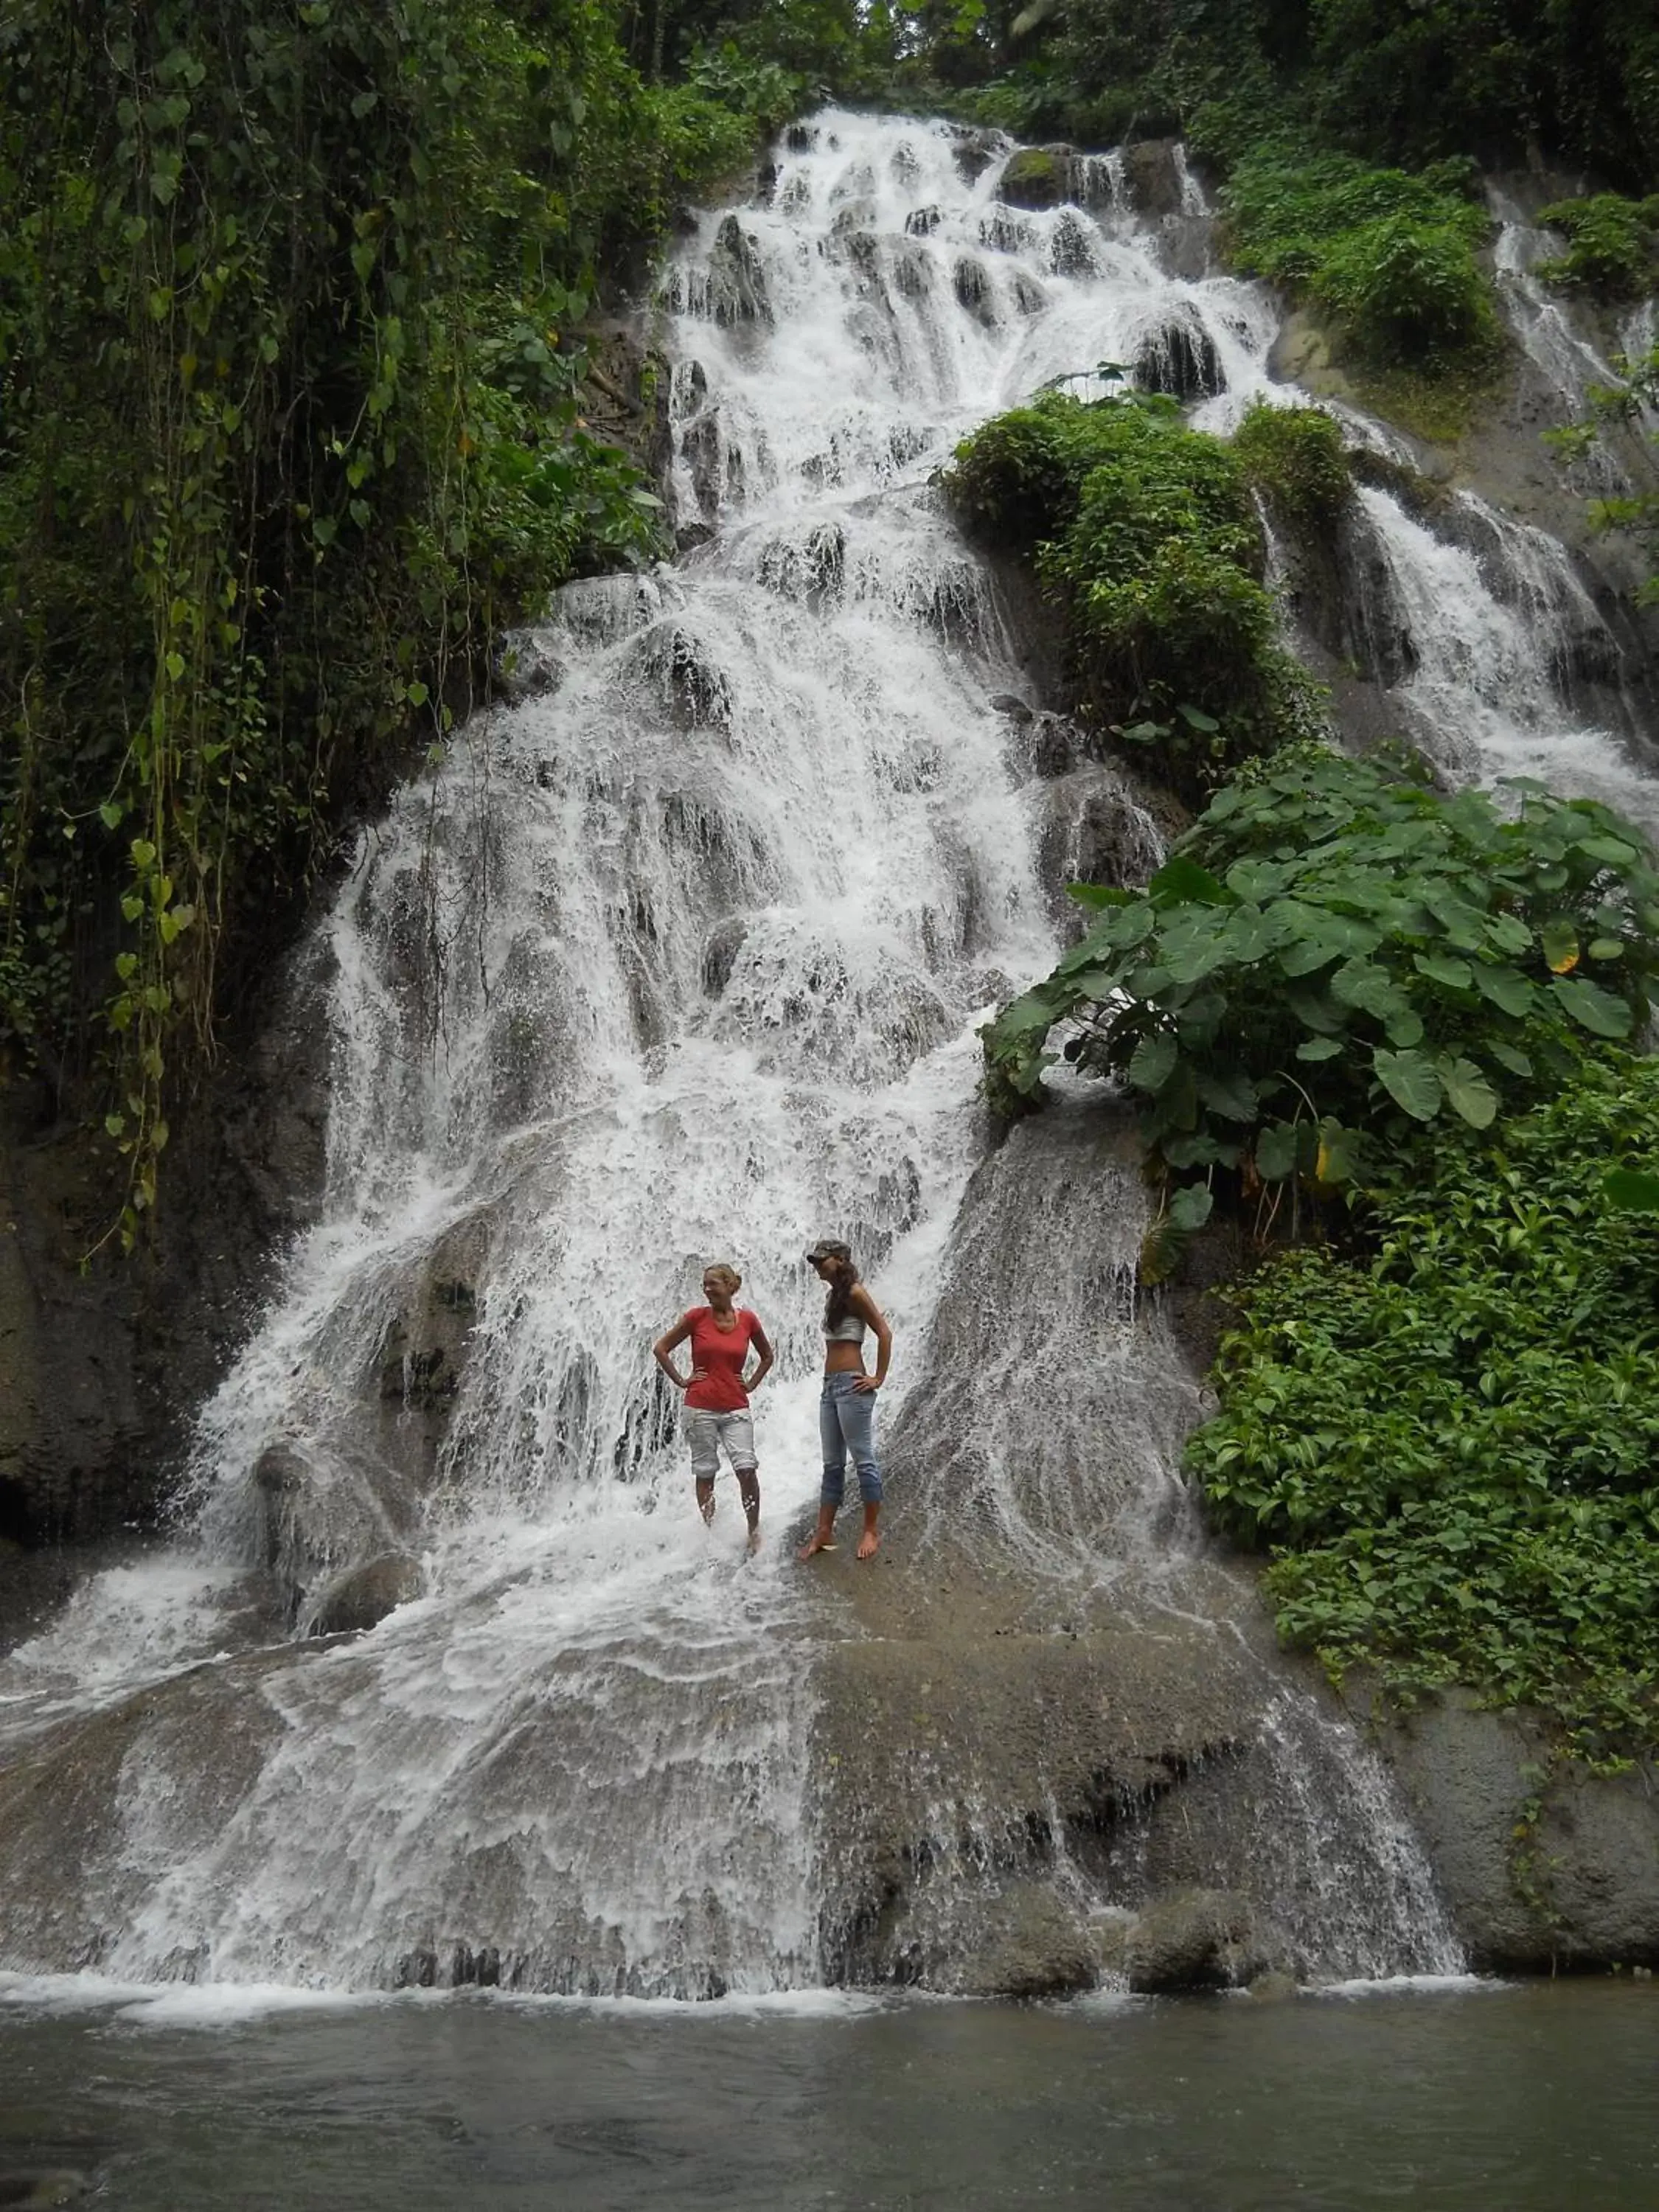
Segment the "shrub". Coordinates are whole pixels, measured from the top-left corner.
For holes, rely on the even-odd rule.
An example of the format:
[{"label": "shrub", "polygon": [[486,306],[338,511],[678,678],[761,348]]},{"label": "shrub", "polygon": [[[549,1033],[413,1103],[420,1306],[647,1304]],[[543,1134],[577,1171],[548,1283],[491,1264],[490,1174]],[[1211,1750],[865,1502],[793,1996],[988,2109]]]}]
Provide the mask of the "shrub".
[{"label": "shrub", "polygon": [[1570,242],[1566,254],[1540,264],[1535,272],[1547,282],[1590,290],[1610,301],[1638,300],[1653,289],[1659,276],[1659,194],[1639,202],[1615,194],[1602,193],[1553,204],[1540,211],[1538,222],[1563,231]]},{"label": "shrub", "polygon": [[1132,745],[1154,748],[1176,787],[1196,795],[1232,762],[1277,745],[1315,726],[1314,687],[1278,642],[1275,610],[1261,580],[1265,548],[1245,470],[1226,444],[1186,427],[1173,400],[1139,393],[1091,403],[1053,394],[994,421],[961,447],[945,486],[967,524],[1036,557],[1039,575],[1066,611],[1070,653],[1081,717]]},{"label": "shrub", "polygon": [[1267,501],[1277,519],[1291,530],[1327,531],[1336,523],[1352,497],[1352,482],[1340,429],[1332,416],[1315,408],[1281,408],[1258,402],[1252,405],[1232,438],[1232,449],[1249,480]]},{"label": "shrub", "polygon": [[1236,264],[1242,271],[1281,283],[1339,320],[1352,352],[1374,365],[1429,361],[1489,351],[1497,344],[1498,327],[1489,290],[1474,251],[1490,228],[1485,212],[1454,189],[1454,173],[1445,169],[1415,177],[1395,169],[1373,168],[1341,154],[1306,156],[1270,145],[1238,162],[1224,195]]},{"label": "shrub", "polygon": [[1328,1189],[1359,1178],[1436,1120],[1486,1128],[1505,1100],[1526,1103],[1576,1073],[1589,1041],[1628,1038],[1646,1018],[1659,950],[1659,885],[1639,833],[1595,801],[1559,799],[1534,785],[1513,786],[1513,817],[1481,790],[1443,799],[1395,763],[1349,760],[1308,747],[1245,772],[1221,790],[1144,893],[1075,886],[1099,918],[1048,979],[1014,1003],[983,1033],[992,1097],[1009,1111],[1041,1103],[1049,1030],[1063,1018],[1081,1024],[1065,1054],[1085,1069],[1122,1078],[1141,1098],[1143,1134],[1165,1175],[1203,1177],[1177,1195],[1172,1218],[1188,1228],[1207,1217],[1216,1170],[1240,1170],[1246,1186],[1285,1182]]},{"label": "shrub", "polygon": [[1332,1668],[1370,1662],[1399,1690],[1460,1680],[1504,1703],[1534,1701],[1559,1715],[1580,1753],[1600,1759],[1654,1745],[1659,1717],[1659,1224],[1613,1210],[1598,1188],[1605,1162],[1659,1162],[1659,1063],[1619,1057],[1583,1069],[1559,1098],[1509,1122],[1495,1138],[1445,1136],[1415,1152],[1411,1178],[1374,1199],[1375,1255],[1358,1262],[1308,1249],[1284,1255],[1231,1294],[1243,1325],[1224,1340],[1218,1371],[1224,1411],[1190,1440],[1188,1460],[1220,1526],[1245,1542],[1277,1546],[1267,1580],[1282,1633],[1319,1650]]}]

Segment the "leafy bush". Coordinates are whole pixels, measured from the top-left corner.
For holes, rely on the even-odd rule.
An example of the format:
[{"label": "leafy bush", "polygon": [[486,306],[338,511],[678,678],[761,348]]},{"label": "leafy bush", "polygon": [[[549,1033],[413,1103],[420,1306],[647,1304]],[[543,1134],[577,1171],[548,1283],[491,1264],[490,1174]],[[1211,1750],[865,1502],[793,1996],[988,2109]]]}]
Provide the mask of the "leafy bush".
[{"label": "leafy bush", "polygon": [[1066,611],[1068,642],[1081,716],[1131,744],[1157,749],[1163,770],[1178,787],[1199,793],[1230,763],[1279,744],[1316,724],[1312,685],[1278,641],[1275,610],[1261,582],[1264,547],[1244,469],[1225,443],[1186,428],[1176,403],[1162,396],[1133,394],[1089,403],[1053,393],[994,421],[961,447],[945,486],[967,525],[1036,558],[1039,575]]},{"label": "leafy bush", "polygon": [[1638,300],[1651,291],[1659,277],[1659,194],[1638,202],[1607,192],[1555,203],[1539,211],[1538,222],[1564,231],[1570,243],[1566,254],[1540,264],[1536,273],[1547,282],[1589,289],[1610,301]]},{"label": "leafy bush", "polygon": [[1231,1294],[1243,1325],[1224,1340],[1218,1370],[1224,1413],[1190,1440],[1188,1459],[1219,1526],[1246,1542],[1277,1546],[1267,1583],[1285,1637],[1318,1650],[1334,1669],[1370,1662],[1398,1689],[1462,1681],[1504,1703],[1534,1702],[1555,1711],[1592,1759],[1653,1747],[1659,1720],[1659,1224],[1613,1209],[1600,1188],[1605,1162],[1659,1163],[1659,1063],[1622,1056],[1582,1070],[1567,1091],[1485,1139],[1447,1135],[1413,1154],[1411,1176],[1373,1199],[1374,1256],[1358,1262],[1307,1249],[1277,1258]]},{"label": "leafy bush", "polygon": [[1236,265],[1243,272],[1282,283],[1339,320],[1355,354],[1376,365],[1464,356],[1493,348],[1499,326],[1474,251],[1490,228],[1485,212],[1453,188],[1461,172],[1446,170],[1421,176],[1372,167],[1340,154],[1307,155],[1270,145],[1238,162],[1224,192]]},{"label": "leafy bush", "polygon": [[1352,481],[1340,430],[1334,418],[1319,409],[1273,406],[1259,401],[1251,406],[1232,438],[1232,449],[1250,482],[1267,501],[1277,519],[1291,531],[1328,532],[1339,520],[1352,497]]},{"label": "leafy bush", "polygon": [[1165,1173],[1205,1178],[1177,1196],[1172,1217],[1183,1228],[1206,1218],[1215,1170],[1240,1170],[1247,1185],[1303,1182],[1322,1189],[1354,1181],[1423,1124],[1446,1118],[1485,1129],[1505,1100],[1525,1102],[1576,1073],[1586,1041],[1629,1037],[1646,1018],[1659,947],[1659,885],[1639,833],[1595,801],[1559,799],[1531,784],[1512,786],[1512,819],[1488,793],[1470,789],[1446,799],[1396,765],[1304,749],[1246,772],[1221,790],[1144,893],[1076,886],[1099,918],[1047,980],[1012,1004],[984,1033],[990,1095],[1007,1111],[1040,1104],[1050,1030],[1062,1019],[1080,1024],[1065,1054],[1086,1070],[1121,1077],[1141,1097],[1143,1133]]}]

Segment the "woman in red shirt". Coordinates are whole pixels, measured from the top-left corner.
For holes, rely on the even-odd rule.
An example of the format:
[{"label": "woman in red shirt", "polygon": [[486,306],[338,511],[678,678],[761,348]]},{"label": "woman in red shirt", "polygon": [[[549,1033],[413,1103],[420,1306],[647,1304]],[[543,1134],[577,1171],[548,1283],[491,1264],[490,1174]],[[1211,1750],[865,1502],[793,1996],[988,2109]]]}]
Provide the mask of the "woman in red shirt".
[{"label": "woman in red shirt", "polygon": [[[758,1317],[750,1310],[733,1308],[742,1277],[731,1266],[719,1262],[706,1268],[702,1284],[708,1304],[688,1310],[653,1346],[656,1364],[685,1397],[684,1425],[690,1449],[696,1498],[706,1523],[714,1512],[714,1485],[722,1444],[737,1478],[749,1528],[749,1550],[758,1549],[760,1498],[749,1395],[773,1366],[774,1353]],[[670,1355],[690,1339],[692,1371],[682,1377]],[[760,1363],[745,1382],[743,1372],[751,1345]]]}]

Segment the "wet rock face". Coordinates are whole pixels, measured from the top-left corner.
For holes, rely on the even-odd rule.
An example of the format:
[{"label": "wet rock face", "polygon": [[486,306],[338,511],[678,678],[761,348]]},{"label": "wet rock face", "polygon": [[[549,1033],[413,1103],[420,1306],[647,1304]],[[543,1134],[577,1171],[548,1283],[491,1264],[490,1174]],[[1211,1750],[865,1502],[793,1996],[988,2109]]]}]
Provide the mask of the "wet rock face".
[{"label": "wet rock face", "polygon": [[771,319],[764,270],[755,240],[742,228],[735,214],[728,216],[720,227],[709,259],[709,311],[713,320],[722,326],[769,322]]},{"label": "wet rock face", "polygon": [[1138,1917],[1123,1945],[1124,1970],[1131,1990],[1147,1994],[1219,1990],[1246,1985],[1266,1970],[1267,1959],[1255,1931],[1255,1911],[1249,1899],[1227,1892],[1195,1888],[1166,1894]]},{"label": "wet rock face", "polygon": [[306,1633],[315,1638],[373,1629],[397,1607],[420,1596],[424,1588],[424,1577],[419,1562],[407,1553],[388,1552],[366,1561],[331,1583],[319,1596],[306,1627]]},{"label": "wet rock face", "polygon": [[1174,139],[1153,139],[1135,143],[1124,149],[1125,181],[1128,201],[1137,213],[1149,217],[1167,217],[1183,212],[1184,196],[1178,155],[1180,142]]},{"label": "wet rock face", "polygon": [[1649,1761],[1619,1777],[1601,1778],[1554,1759],[1552,1733],[1540,1716],[1522,1710],[1482,1711],[1470,1693],[1455,1690],[1425,1698],[1407,1713],[1388,1708],[1371,1684],[1356,1676],[1347,1687],[1348,1700],[1391,1766],[1430,1853],[1451,1917],[1477,1971],[1547,1972],[1659,1965],[1659,1774]]},{"label": "wet rock face", "polygon": [[1135,382],[1142,390],[1164,393],[1184,403],[1214,396],[1225,389],[1225,380],[1213,339],[1199,323],[1182,320],[1170,323],[1143,341],[1132,368]]},{"label": "wet rock face", "polygon": [[28,1548],[64,1541],[83,1542],[153,1516],[169,1492],[183,1449],[187,1415],[216,1383],[253,1319],[268,1285],[270,1252],[315,1218],[324,1184],[329,1034],[321,1010],[331,955],[314,939],[283,961],[274,957],[260,996],[264,1019],[254,1034],[229,1037],[221,1066],[175,1118],[158,1209],[148,1237],[129,1261],[108,1235],[121,1196],[82,1128],[54,1126],[43,1100],[35,1114],[21,1084],[0,1101],[0,1538]]}]

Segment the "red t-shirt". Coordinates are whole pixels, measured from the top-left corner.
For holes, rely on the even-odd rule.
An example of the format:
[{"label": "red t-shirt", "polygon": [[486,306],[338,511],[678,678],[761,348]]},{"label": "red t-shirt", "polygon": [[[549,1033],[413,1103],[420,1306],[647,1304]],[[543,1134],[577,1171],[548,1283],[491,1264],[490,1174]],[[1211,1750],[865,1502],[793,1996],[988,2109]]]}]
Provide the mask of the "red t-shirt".
[{"label": "red t-shirt", "polygon": [[734,1314],[734,1326],[728,1331],[716,1326],[711,1307],[693,1308],[684,1317],[690,1328],[691,1367],[707,1370],[685,1393],[685,1405],[694,1409],[726,1413],[745,1409],[750,1402],[740,1380],[757,1321],[752,1311],[738,1308]]}]

